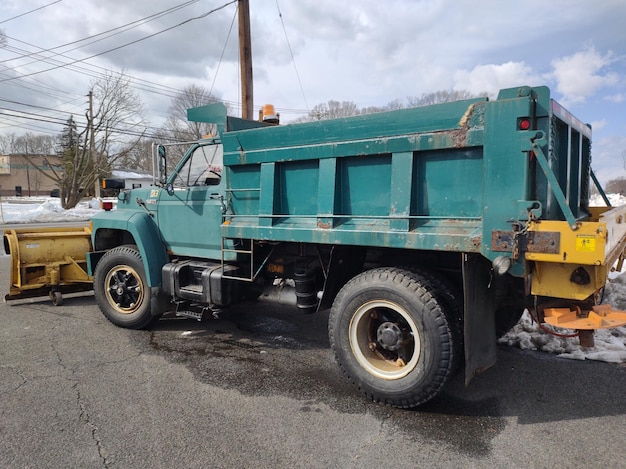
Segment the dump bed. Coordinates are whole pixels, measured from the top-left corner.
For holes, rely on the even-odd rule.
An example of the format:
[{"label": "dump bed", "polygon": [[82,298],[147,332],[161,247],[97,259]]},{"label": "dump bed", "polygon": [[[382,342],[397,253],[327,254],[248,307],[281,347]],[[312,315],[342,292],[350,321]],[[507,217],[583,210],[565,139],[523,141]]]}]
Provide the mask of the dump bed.
[{"label": "dump bed", "polygon": [[232,213],[226,234],[259,239],[277,239],[295,241],[470,251],[479,250],[482,226],[483,121],[485,101],[450,103],[434,110],[415,109],[307,124],[234,132],[223,136],[229,196]]},{"label": "dump bed", "polygon": [[[223,237],[358,245],[481,253],[490,260],[507,252],[515,264],[510,272],[521,275],[525,269],[520,251],[527,250],[528,244],[518,245],[519,235],[536,228],[538,220],[560,221],[559,229],[576,231],[582,222],[592,220],[588,205],[589,191],[591,129],[573,116],[551,98],[548,87],[501,90],[496,100],[476,99],[319,122],[223,132],[224,161],[227,178],[227,214],[222,230]],[[559,235],[538,235],[532,252],[560,253]]]}]

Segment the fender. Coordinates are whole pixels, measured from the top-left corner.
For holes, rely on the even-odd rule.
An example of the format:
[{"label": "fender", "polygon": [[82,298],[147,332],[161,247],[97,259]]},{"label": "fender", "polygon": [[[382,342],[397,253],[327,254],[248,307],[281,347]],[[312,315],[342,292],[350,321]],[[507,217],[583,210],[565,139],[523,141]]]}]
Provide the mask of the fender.
[{"label": "fender", "polygon": [[99,260],[107,249],[123,244],[121,236],[116,239],[120,240],[115,244],[103,242],[103,230],[113,230],[129,234],[132,238],[138,249],[143,260],[147,283],[149,287],[160,287],[162,280],[161,268],[169,260],[161,239],[157,225],[151,216],[144,212],[125,210],[119,210],[97,215],[92,218],[92,241],[95,251],[87,254],[88,273],[92,275]]}]

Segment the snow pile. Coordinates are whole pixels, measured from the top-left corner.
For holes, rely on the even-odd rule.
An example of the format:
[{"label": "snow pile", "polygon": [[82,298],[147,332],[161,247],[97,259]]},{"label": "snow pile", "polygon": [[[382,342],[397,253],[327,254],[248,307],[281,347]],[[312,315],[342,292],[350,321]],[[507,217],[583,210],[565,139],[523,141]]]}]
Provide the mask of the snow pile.
[{"label": "snow pile", "polygon": [[[577,338],[566,338],[554,336],[541,330],[528,311],[525,311],[518,324],[499,340],[499,343],[526,349],[537,350],[557,354],[559,357],[582,360],[588,359],[616,363],[626,363],[626,326],[613,329],[601,329],[596,331],[594,335],[595,346],[588,348],[581,347]],[[619,310],[626,310],[626,274],[622,274],[609,282],[605,289],[605,293],[602,303],[607,303]],[[572,333],[573,331],[553,328],[545,324],[546,328],[564,334]]]},{"label": "snow pile", "polygon": [[[557,354],[559,357],[582,360],[588,359],[616,363],[626,363],[626,327],[607,330],[605,329],[597,330],[594,335],[595,346],[588,348],[581,347],[577,338],[564,338],[551,335],[541,330],[531,317],[528,311],[525,311],[519,323],[498,341],[499,343],[524,349],[537,350]],[[553,329],[561,333],[570,333],[573,331]],[[551,328],[547,324],[545,328]]]},{"label": "snow pile", "polygon": [[100,211],[100,201],[96,199],[87,200],[79,202],[76,207],[68,210],[62,209],[60,198],[3,198],[0,207],[1,209],[0,214],[3,224],[12,224],[29,223],[87,221],[95,214]]},{"label": "snow pile", "polygon": [[[613,193],[609,194],[606,194],[610,202],[612,207],[622,206],[626,204],[626,196],[618,193]],[[596,195],[591,196],[589,202],[590,206],[601,207],[606,206],[606,205],[603,199],[599,194],[594,194]]]}]

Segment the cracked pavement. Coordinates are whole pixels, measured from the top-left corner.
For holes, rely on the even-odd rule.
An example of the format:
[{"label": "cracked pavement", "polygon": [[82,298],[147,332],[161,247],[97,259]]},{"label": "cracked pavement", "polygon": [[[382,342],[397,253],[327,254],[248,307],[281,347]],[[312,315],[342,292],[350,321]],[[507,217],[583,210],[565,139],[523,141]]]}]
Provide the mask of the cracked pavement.
[{"label": "cracked pavement", "polygon": [[[130,331],[114,327],[101,315],[91,294],[66,297],[63,306],[53,307],[47,298],[0,305],[0,468],[114,468],[301,467],[305,468],[418,467],[618,467],[626,459],[626,367],[611,364],[562,360],[543,354],[500,347],[498,365],[464,388],[461,377],[455,379],[441,396],[415,410],[398,410],[371,403],[350,386],[341,375],[328,348],[325,317],[300,315],[294,309],[268,304],[250,304],[203,322],[166,316],[148,331]],[[0,285],[8,286],[8,257],[0,257]]]}]

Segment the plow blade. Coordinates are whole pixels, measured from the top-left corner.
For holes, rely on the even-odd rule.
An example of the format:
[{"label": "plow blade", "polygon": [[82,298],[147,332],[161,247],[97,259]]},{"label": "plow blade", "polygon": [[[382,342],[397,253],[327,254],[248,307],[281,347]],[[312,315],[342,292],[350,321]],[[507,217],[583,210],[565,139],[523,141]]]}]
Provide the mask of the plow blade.
[{"label": "plow blade", "polygon": [[5,301],[49,295],[55,305],[62,304],[62,293],[85,291],[93,289],[93,279],[87,274],[86,255],[91,249],[91,231],[87,228],[38,228],[40,229],[4,230],[4,251],[11,256],[11,276],[9,294],[5,295]]}]

